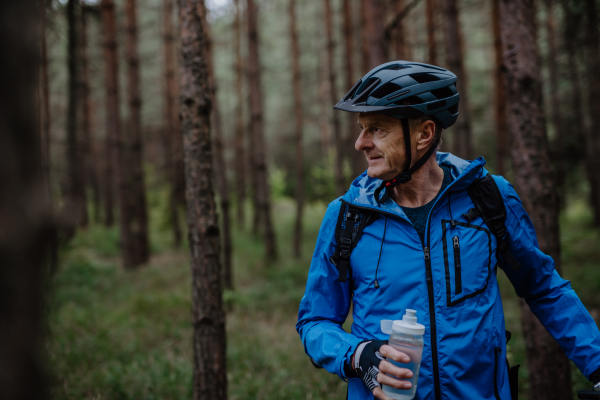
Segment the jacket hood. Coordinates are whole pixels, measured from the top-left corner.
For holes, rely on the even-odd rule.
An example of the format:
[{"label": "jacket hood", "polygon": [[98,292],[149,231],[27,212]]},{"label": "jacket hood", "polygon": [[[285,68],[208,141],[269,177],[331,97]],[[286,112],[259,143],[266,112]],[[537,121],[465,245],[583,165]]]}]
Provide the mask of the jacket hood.
[{"label": "jacket hood", "polygon": [[[386,197],[387,188],[381,191],[380,196],[381,203],[379,205],[375,198],[375,190],[380,187],[383,181],[379,179],[369,177],[365,171],[351,183],[350,188],[342,198],[345,201],[358,205],[372,207],[385,211],[403,215],[405,214],[398,205],[388,197],[385,202],[381,201]],[[487,175],[488,171],[483,168],[486,163],[484,157],[479,157],[473,161],[465,160],[446,152],[436,152],[436,160],[439,166],[449,166],[453,177],[453,181],[445,191],[457,191],[465,189],[476,179]]]}]

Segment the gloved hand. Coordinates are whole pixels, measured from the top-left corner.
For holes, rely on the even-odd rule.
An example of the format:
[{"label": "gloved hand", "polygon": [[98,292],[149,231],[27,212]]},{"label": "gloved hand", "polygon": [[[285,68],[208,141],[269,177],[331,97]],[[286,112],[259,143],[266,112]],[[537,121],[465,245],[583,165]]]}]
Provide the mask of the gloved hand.
[{"label": "gloved hand", "polygon": [[594,390],[599,391],[600,391],[600,368],[598,369],[590,375],[589,380],[592,382]]},{"label": "gloved hand", "polygon": [[371,391],[380,386],[379,382],[377,380],[377,376],[380,371],[379,366],[380,362],[385,358],[378,352],[382,345],[389,343],[387,340],[374,340],[360,343],[353,356],[352,365],[353,369]]}]

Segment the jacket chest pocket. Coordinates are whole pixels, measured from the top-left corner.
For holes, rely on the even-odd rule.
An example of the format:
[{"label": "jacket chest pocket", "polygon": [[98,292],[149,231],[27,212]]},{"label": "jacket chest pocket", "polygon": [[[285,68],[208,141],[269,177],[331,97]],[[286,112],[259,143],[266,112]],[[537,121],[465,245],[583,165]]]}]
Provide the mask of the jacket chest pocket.
[{"label": "jacket chest pocket", "polygon": [[454,227],[449,220],[441,220],[442,226],[447,306],[450,307],[455,306],[463,301],[478,295],[486,290],[491,273],[492,251],[492,241],[490,232],[487,228],[458,221],[454,221]]}]

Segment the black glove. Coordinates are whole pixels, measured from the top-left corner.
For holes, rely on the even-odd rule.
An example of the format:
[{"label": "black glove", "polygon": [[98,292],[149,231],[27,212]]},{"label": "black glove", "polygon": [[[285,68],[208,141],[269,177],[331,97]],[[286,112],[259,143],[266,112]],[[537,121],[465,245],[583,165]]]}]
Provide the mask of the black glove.
[{"label": "black glove", "polygon": [[371,391],[380,386],[379,382],[377,380],[377,376],[379,372],[379,364],[384,358],[379,352],[380,347],[389,342],[386,340],[374,340],[360,343],[356,350],[355,349],[353,367],[357,374]]},{"label": "black glove", "polygon": [[590,375],[589,380],[591,381],[594,386],[594,390],[600,390],[600,368],[591,374]]}]

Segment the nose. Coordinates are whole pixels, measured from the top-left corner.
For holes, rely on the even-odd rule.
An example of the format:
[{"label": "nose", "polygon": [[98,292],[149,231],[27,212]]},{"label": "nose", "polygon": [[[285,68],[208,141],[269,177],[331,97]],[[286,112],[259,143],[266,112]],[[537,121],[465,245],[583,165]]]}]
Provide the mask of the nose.
[{"label": "nose", "polygon": [[365,150],[373,147],[373,145],[371,140],[366,129],[363,129],[360,133],[355,143],[355,149],[358,151],[363,151]]}]

